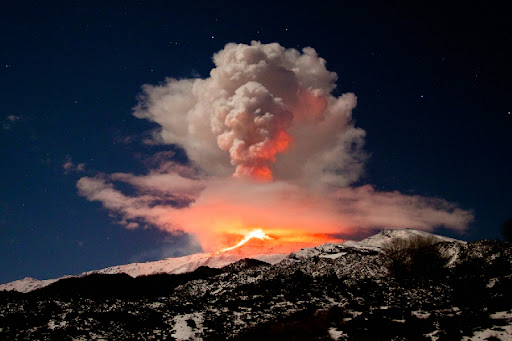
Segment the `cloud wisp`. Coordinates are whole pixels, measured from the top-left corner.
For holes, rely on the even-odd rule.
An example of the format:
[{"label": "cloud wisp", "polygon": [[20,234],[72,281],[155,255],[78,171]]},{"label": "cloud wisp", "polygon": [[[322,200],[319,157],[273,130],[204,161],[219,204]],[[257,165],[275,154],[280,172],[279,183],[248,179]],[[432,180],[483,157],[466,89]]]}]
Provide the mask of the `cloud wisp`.
[{"label": "cloud wisp", "polygon": [[84,171],[85,169],[85,163],[79,163],[77,164],[72,161],[71,157],[67,156],[65,161],[62,165],[65,174],[74,173],[80,173]]},{"label": "cloud wisp", "polygon": [[3,120],[2,125],[3,130],[10,130],[18,123],[23,120],[23,117],[18,115],[9,115]]}]

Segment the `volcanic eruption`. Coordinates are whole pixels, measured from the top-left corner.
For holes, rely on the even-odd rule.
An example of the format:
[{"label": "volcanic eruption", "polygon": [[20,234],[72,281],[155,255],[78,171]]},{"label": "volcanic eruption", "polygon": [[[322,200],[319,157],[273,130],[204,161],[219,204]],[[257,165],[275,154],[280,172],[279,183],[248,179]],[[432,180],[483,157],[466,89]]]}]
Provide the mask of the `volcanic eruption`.
[{"label": "volcanic eruption", "polygon": [[[153,132],[151,143],[180,146],[187,154],[187,162],[177,163],[171,153],[154,155],[153,164],[158,164],[146,174],[113,173],[80,178],[77,185],[80,194],[91,201],[99,201],[128,228],[155,227],[171,233],[187,233],[195,237],[205,251],[231,250],[255,238],[267,243],[289,245],[288,252],[304,247],[371,233],[371,229],[408,227],[429,230],[442,226],[461,231],[473,220],[472,213],[442,199],[391,192],[378,192],[370,185],[350,186],[360,179],[368,156],[364,150],[365,131],[354,124],[351,111],[356,107],[356,97],[352,92],[334,96],[337,74],[326,70],[326,61],[310,46],[301,50],[287,49],[276,43],[268,44],[253,41],[250,45],[230,43],[213,56],[214,67],[207,78],[179,79],[168,78],[160,85],[144,85],[133,115],[159,124]],[[129,196],[119,189],[118,183],[132,186],[135,194]]]},{"label": "volcanic eruption", "polygon": [[262,240],[269,239],[273,239],[264,233],[263,230],[259,229],[255,229],[246,234],[242,240],[239,243],[234,246],[225,248],[226,249],[221,250],[221,252],[232,250],[243,245],[253,238],[254,238]]}]

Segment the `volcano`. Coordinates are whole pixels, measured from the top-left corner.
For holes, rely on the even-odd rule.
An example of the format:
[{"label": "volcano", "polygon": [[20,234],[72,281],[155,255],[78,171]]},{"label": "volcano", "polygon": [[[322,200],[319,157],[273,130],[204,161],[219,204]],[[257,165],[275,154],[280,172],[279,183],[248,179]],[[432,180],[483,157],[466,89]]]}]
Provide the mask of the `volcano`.
[{"label": "volcano", "polygon": [[123,273],[133,277],[152,275],[160,273],[175,274],[181,274],[191,272],[202,266],[213,268],[221,268],[245,258],[251,258],[271,264],[276,264],[286,259],[307,259],[319,256],[323,257],[334,258],[340,257],[349,251],[360,250],[371,252],[379,252],[380,248],[392,239],[400,238],[406,239],[418,236],[430,236],[441,242],[450,242],[463,243],[465,242],[412,229],[402,229],[398,230],[386,229],[361,241],[347,241],[343,243],[329,243],[318,246],[313,245],[309,242],[282,242],[277,238],[250,238],[243,244],[225,251],[210,253],[199,253],[181,257],[164,259],[156,261],[141,263],[134,263],[113,266],[96,270],[88,271],[75,276],[66,276],[56,279],[40,280],[28,277],[23,279],[0,285],[0,290],[27,292],[33,291],[47,286],[61,279],[73,277],[82,277],[93,274],[118,274]]}]

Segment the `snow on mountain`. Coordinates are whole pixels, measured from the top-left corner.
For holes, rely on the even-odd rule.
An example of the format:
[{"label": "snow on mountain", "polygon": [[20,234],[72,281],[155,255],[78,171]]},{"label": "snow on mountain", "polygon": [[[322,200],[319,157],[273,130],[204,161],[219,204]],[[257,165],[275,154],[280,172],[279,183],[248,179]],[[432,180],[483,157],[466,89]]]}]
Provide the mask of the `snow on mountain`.
[{"label": "snow on mountain", "polygon": [[293,259],[306,259],[315,257],[328,258],[334,259],[342,256],[347,253],[348,247],[343,244],[345,243],[328,243],[319,246],[308,248],[303,249],[299,251],[293,253],[288,256],[288,258]]},{"label": "snow on mountain", "polygon": [[[108,276],[86,276],[56,283],[45,290],[38,290],[28,295],[0,292],[0,339],[52,339],[68,337],[75,339],[217,339],[234,340],[288,339],[297,334],[305,339],[412,340],[512,339],[512,295],[510,289],[512,282],[512,248],[509,243],[485,240],[468,243],[412,230],[386,230],[359,242],[331,243],[303,249],[289,254],[275,253],[280,250],[277,244],[265,249],[259,240],[251,241],[248,249],[240,248],[213,254],[199,254],[147,263],[131,264],[99,270],[94,273],[109,273],[128,272],[134,275],[165,271],[186,272],[200,265],[219,266],[258,250],[270,252],[257,257],[277,264],[271,265],[253,260],[238,261],[220,270],[207,269],[182,276],[153,276],[135,279],[126,275]],[[453,266],[443,267],[442,263],[426,264],[421,259],[405,273],[392,273],[380,253],[385,243],[396,238],[413,238],[419,235],[440,240],[438,247],[457,255]],[[26,283],[25,291],[44,282],[32,279],[9,284],[11,288]]]},{"label": "snow on mountain", "polygon": [[[269,247],[263,248],[258,240],[254,240],[239,248],[224,252],[210,253],[199,253],[181,257],[163,259],[163,260],[141,263],[134,263],[109,267],[103,269],[88,271],[75,276],[69,275],[55,279],[39,280],[29,277],[5,284],[0,285],[0,291],[16,291],[26,293],[49,285],[61,279],[72,277],[81,277],[93,274],[114,274],[125,273],[133,277],[156,274],[159,273],[178,274],[191,272],[202,266],[206,266],[212,268],[220,268],[245,258],[253,258],[271,264],[275,264],[287,257],[289,253],[276,253],[281,251],[271,243]],[[258,246],[260,254],[256,253]]]},{"label": "snow on mountain", "polygon": [[[80,275],[97,274],[112,274],[125,273],[133,277],[160,273],[179,274],[193,271],[202,266],[207,266],[211,268],[220,268],[244,258],[244,255],[227,252],[221,253],[201,253],[175,258],[169,258],[158,261],[142,263],[135,263],[110,267],[103,269],[86,272]],[[262,254],[252,256],[251,258],[263,261],[272,264],[278,263],[288,255],[286,254]]]},{"label": "snow on mountain", "polygon": [[[201,253],[175,258],[169,258],[157,261],[141,263],[134,263],[123,265],[119,265],[97,270],[88,271],[76,276],[65,276],[57,279],[39,280],[31,278],[26,278],[5,284],[0,285],[0,291],[5,290],[9,291],[28,292],[44,287],[64,278],[85,276],[91,274],[114,274],[125,273],[133,277],[159,273],[178,274],[191,272],[202,266],[207,266],[211,268],[221,268],[244,258],[252,258],[272,264],[278,263],[285,259],[297,260],[315,257],[335,259],[354,251],[367,253],[379,252],[381,247],[392,239],[399,238],[410,238],[416,236],[432,237],[442,242],[450,242],[465,243],[465,242],[450,238],[412,229],[386,229],[361,241],[347,241],[343,243],[329,243],[314,247],[304,248],[299,251],[291,253],[286,251],[290,249],[289,245],[284,246],[274,241],[263,241],[254,238],[239,248],[224,252],[212,253]],[[298,244],[291,248],[299,249],[302,245]]]},{"label": "snow on mountain", "polygon": [[294,253],[290,254],[288,258],[293,259],[305,259],[315,257],[336,259],[343,256],[349,252],[357,251],[358,252],[379,252],[384,245],[394,239],[402,238],[403,239],[407,239],[419,236],[433,238],[440,242],[445,242],[461,244],[465,244],[466,242],[451,238],[437,235],[430,233],[413,229],[386,229],[361,241],[346,241],[343,243],[329,243],[314,247],[306,248]]},{"label": "snow on mountain", "polygon": [[59,278],[55,279],[39,280],[32,278],[28,277],[18,280],[5,284],[0,285],[0,291],[16,291],[24,293],[32,291],[49,285],[59,280],[68,277],[72,276],[66,276]]},{"label": "snow on mountain", "polygon": [[466,242],[451,238],[438,235],[423,231],[412,229],[384,229],[384,230],[359,242],[355,242],[359,245],[363,247],[367,247],[380,248],[391,240],[400,238],[407,239],[419,236],[420,237],[434,238],[436,240],[440,242],[449,242],[466,243]]}]

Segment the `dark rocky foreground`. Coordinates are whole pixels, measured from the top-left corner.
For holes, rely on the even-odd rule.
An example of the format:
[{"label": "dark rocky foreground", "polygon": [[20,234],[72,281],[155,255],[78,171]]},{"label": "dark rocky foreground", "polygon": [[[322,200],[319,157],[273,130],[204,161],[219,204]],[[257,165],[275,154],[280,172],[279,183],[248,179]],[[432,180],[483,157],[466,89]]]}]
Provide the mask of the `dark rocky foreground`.
[{"label": "dark rocky foreground", "polygon": [[[63,279],[47,287],[28,293],[0,292],[0,340],[48,340],[133,339],[184,340],[188,339],[225,340],[260,340],[264,339],[299,340],[457,340],[474,335],[489,340],[505,340],[512,331],[512,249],[510,244],[492,241],[480,241],[466,244],[443,242],[437,246],[451,257],[450,262],[436,268],[424,260],[404,273],[392,273],[381,252],[362,248],[326,248],[315,254],[290,257],[276,265],[246,259],[221,269],[200,268],[192,273],[180,275],[163,274],[134,278],[122,274]],[[429,271],[418,271],[424,266]]]}]

